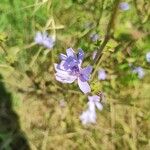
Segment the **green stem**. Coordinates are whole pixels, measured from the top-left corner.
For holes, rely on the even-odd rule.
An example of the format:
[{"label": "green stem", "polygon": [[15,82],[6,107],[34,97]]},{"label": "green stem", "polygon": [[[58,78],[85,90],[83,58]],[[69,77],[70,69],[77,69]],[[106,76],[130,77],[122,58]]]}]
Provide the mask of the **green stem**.
[{"label": "green stem", "polygon": [[94,64],[96,64],[94,71],[92,75],[91,81],[93,79],[96,73],[101,62],[101,60],[100,62],[103,52],[103,51],[109,40],[111,37],[113,27],[114,28],[116,16],[118,8],[118,7],[120,0],[115,0],[114,7],[112,11],[112,12],[108,25],[107,24],[106,32],[104,40],[101,45],[99,49],[98,50],[96,57],[94,61]]},{"label": "green stem", "polygon": [[99,16],[97,20],[97,25],[95,26],[99,27],[101,20],[102,17],[104,4],[105,0],[102,0],[101,7],[100,8],[100,12]]},{"label": "green stem", "polygon": [[39,55],[42,50],[42,49],[41,47],[33,58],[29,66],[32,68],[32,67]]}]

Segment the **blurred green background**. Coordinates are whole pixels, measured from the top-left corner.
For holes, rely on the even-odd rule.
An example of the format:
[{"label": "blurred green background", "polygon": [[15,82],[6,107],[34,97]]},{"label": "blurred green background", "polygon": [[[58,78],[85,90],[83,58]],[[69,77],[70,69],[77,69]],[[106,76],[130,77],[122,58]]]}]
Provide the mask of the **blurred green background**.
[{"label": "blurred green background", "polygon": [[[108,75],[107,80],[103,81],[99,81],[96,76],[91,82],[92,92],[96,93],[100,91],[104,92],[106,98],[102,101],[104,108],[102,112],[97,112],[97,123],[92,125],[84,126],[80,122],[79,117],[83,110],[85,110],[88,98],[81,93],[76,84],[71,85],[61,84],[55,80],[53,64],[59,61],[59,53],[65,53],[66,48],[71,47],[75,49],[82,48],[86,54],[84,65],[93,63],[92,56],[93,52],[100,47],[105,37],[108,23],[114,11],[115,0],[18,0],[0,0],[0,75],[1,73],[0,83],[0,150],[26,150],[30,149],[37,150],[116,150],[150,150],[150,144],[150,63],[146,62],[145,55],[150,49],[150,0],[126,0],[130,7],[129,10],[124,11],[118,8],[111,31],[111,37],[108,42],[103,51],[99,68],[105,68]],[[56,37],[56,43],[53,49],[49,51],[43,47],[34,43],[34,37],[37,31],[46,31],[51,35]],[[145,74],[144,79],[139,79],[137,75],[132,74],[132,69],[129,64],[143,67]],[[90,35],[94,33],[98,34],[101,38],[96,42],[91,41]],[[61,104],[63,101],[63,108]]]}]

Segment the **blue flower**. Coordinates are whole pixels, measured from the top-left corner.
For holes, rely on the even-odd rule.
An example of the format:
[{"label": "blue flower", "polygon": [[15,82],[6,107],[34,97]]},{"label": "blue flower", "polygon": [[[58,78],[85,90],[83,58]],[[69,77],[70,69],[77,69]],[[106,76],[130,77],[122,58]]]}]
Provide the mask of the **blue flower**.
[{"label": "blue flower", "polygon": [[94,106],[95,107],[100,111],[104,108],[103,107],[101,103],[100,102],[100,97],[96,95],[92,95],[94,96],[88,96],[88,101],[89,99],[88,105],[90,110],[93,111],[95,110]]},{"label": "blue flower", "polygon": [[104,69],[100,69],[98,72],[98,79],[101,80],[105,80],[107,76],[106,71]]},{"label": "blue flower", "polygon": [[35,36],[35,40],[34,38],[36,44],[42,45],[45,46],[45,47],[50,49],[53,48],[53,47],[55,43],[55,41],[52,37],[48,36],[47,32],[41,33],[42,32],[37,32]]},{"label": "blue flower", "polygon": [[126,2],[121,2],[119,5],[119,7],[120,9],[125,11],[128,10],[130,9],[128,8],[130,8],[128,3]]},{"label": "blue flower", "polygon": [[150,53],[149,51],[146,55],[146,59],[148,63],[149,62],[150,64]]},{"label": "blue flower", "polygon": [[131,71],[136,74],[137,74],[139,79],[142,79],[144,77],[145,73],[143,68],[141,67],[136,67]]},{"label": "blue flower", "polygon": [[55,74],[56,80],[61,82],[64,83],[72,83],[76,80],[78,81],[78,85],[82,92],[87,93],[91,91],[91,89],[87,81],[89,80],[90,75],[92,71],[92,67],[90,66],[84,67],[86,68],[81,68],[81,65],[84,57],[84,53],[81,48],[76,55],[72,48],[70,48],[66,50],[67,55],[61,54],[60,53],[60,57],[61,61],[60,64],[54,64],[56,72]]},{"label": "blue flower", "polygon": [[97,119],[96,114],[96,107],[100,112],[103,108],[103,107],[101,103],[100,102],[100,97],[96,95],[92,95],[94,96],[88,96],[89,102],[88,101],[88,106],[87,110],[83,112],[80,116],[80,119],[83,125],[85,125],[91,123],[96,123],[96,117]]},{"label": "blue flower", "polygon": [[100,38],[100,36],[96,33],[92,33],[90,36],[90,37],[93,42],[97,42]]}]

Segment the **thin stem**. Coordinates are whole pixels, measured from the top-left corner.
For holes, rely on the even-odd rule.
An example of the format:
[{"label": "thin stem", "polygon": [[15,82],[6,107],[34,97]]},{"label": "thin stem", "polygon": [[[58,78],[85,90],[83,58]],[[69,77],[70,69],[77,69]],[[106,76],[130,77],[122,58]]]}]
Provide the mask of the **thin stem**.
[{"label": "thin stem", "polygon": [[37,59],[39,55],[42,50],[42,49],[41,47],[33,58],[29,66],[32,68],[33,65]]},{"label": "thin stem", "polygon": [[102,53],[110,38],[111,38],[112,30],[114,28],[116,16],[118,8],[118,7],[120,0],[115,0],[114,7],[112,11],[112,13],[108,24],[106,30],[106,32],[104,40],[101,45],[97,52],[94,64],[96,64],[95,70],[94,71],[92,75],[92,79],[93,79],[99,66],[101,62],[100,60],[102,56],[103,53]]},{"label": "thin stem", "polygon": [[99,27],[101,20],[103,12],[103,8],[105,0],[102,0],[101,7],[100,8],[100,12],[99,16],[97,20],[97,25],[95,26]]}]

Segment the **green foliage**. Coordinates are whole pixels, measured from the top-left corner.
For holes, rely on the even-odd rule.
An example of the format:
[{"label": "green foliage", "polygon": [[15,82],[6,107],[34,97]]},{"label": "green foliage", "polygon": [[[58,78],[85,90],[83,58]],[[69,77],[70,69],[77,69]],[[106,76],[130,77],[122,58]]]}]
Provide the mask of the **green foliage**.
[{"label": "green foliage", "polygon": [[[111,30],[110,38],[103,50],[99,65],[95,64],[92,59],[92,55],[95,50],[99,50],[105,38],[108,23],[109,23],[115,0],[35,0],[2,0],[0,7],[0,73],[3,77],[2,81],[12,94],[12,101],[13,107],[19,116],[22,129],[26,133],[31,149],[40,149],[44,150],[51,149],[63,149],[67,150],[72,149],[86,150],[91,149],[126,149],[130,149],[134,150],[139,149],[149,150],[149,125],[150,115],[149,111],[150,103],[149,101],[150,97],[150,82],[149,75],[150,64],[146,62],[145,55],[150,50],[149,19],[150,13],[149,9],[150,5],[149,1],[138,1],[137,5],[134,1],[128,0],[130,7],[129,11],[118,10],[114,24]],[[100,91],[105,92],[105,100],[103,101],[104,109],[101,113],[98,113],[97,124],[83,127],[79,120],[79,116],[86,106],[87,98],[78,89],[77,85],[64,85],[56,81],[54,74],[53,63],[58,62],[58,56],[60,52],[64,53],[67,47],[72,47],[76,50],[81,47],[87,54],[83,65],[90,64],[94,64],[94,69],[104,68],[107,73],[107,78],[104,82],[97,79],[97,71],[94,77],[90,82],[91,84],[92,92],[96,94]],[[34,43],[34,36],[37,31],[46,31],[51,35],[56,36],[56,46],[50,51]],[[10,131],[3,133],[0,132],[0,144],[2,143],[4,149],[9,149],[14,137]],[[140,80],[137,75],[132,73],[132,69],[137,66],[142,66],[145,71],[145,77]],[[97,33],[101,37],[94,43],[89,36],[93,33]],[[64,107],[60,107],[61,100],[65,101]]]}]

